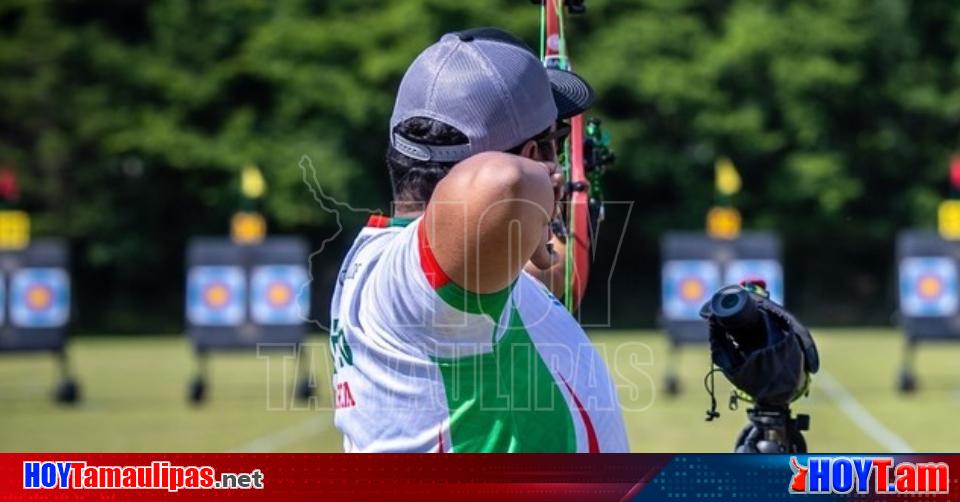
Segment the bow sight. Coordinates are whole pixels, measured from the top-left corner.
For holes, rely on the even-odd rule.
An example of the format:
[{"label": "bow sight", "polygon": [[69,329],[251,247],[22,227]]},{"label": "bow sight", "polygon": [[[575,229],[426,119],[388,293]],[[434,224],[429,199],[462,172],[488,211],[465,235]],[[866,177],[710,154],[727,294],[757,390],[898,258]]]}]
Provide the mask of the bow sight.
[{"label": "bow sight", "polygon": [[615,162],[616,157],[610,146],[610,135],[601,127],[602,121],[595,117],[589,119],[585,127],[584,150],[584,166],[586,173],[586,177],[589,182],[589,205],[591,221],[591,231],[595,232],[599,223],[605,219],[603,202],[604,199],[601,180],[606,168]]}]

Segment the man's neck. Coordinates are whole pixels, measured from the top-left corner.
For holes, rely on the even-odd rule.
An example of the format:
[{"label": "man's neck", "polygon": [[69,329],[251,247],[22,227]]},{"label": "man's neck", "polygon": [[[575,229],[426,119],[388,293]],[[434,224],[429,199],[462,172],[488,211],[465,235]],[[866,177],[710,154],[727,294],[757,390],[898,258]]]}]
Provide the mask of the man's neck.
[{"label": "man's neck", "polygon": [[408,219],[412,220],[420,217],[423,213],[423,211],[410,212],[406,212],[396,211],[393,215],[394,218]]},{"label": "man's neck", "polygon": [[425,203],[415,202],[393,202],[393,217],[397,218],[412,219],[418,218],[423,214],[425,207]]}]

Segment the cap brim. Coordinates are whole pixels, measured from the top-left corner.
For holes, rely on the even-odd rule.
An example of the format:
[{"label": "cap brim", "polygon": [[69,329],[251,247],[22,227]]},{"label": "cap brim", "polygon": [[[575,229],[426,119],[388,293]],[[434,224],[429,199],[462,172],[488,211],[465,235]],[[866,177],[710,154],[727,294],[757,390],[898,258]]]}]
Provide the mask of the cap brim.
[{"label": "cap brim", "polygon": [[582,113],[588,109],[594,100],[594,92],[588,83],[578,75],[568,71],[553,69],[547,69],[548,76],[550,81],[553,95],[558,111],[558,119],[566,119]]}]

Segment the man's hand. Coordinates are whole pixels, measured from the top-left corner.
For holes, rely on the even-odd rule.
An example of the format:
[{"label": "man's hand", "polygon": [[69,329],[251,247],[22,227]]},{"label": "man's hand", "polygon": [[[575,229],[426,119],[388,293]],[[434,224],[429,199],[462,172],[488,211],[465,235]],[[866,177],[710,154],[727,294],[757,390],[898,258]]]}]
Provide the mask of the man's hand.
[{"label": "man's hand", "polygon": [[[557,241],[554,237],[549,225],[544,229],[542,245],[538,247],[530,258],[530,262],[526,268],[529,272],[532,268],[546,271],[556,266],[558,262],[562,263],[560,256],[557,252]],[[548,173],[554,190],[554,208],[551,214],[551,221],[559,215],[559,204],[563,197],[565,192],[565,181],[555,162],[541,162]]]}]

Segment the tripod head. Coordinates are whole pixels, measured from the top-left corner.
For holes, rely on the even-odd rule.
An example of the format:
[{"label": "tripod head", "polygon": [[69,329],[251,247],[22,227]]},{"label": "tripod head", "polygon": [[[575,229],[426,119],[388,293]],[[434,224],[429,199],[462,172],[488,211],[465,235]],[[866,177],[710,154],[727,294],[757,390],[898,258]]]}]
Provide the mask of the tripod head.
[{"label": "tripod head", "polygon": [[744,427],[737,439],[735,446],[735,453],[772,453],[776,454],[795,453],[807,453],[807,445],[802,431],[809,430],[810,420],[809,415],[802,414],[792,417],[790,407],[765,407],[759,405],[746,411],[751,423]]}]

